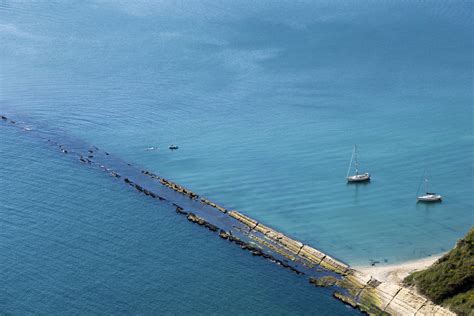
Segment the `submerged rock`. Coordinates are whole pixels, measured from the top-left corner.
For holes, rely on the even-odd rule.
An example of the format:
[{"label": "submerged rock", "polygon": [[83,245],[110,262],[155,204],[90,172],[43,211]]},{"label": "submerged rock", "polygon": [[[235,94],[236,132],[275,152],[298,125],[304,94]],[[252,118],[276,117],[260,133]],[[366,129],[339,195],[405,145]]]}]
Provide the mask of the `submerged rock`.
[{"label": "submerged rock", "polygon": [[110,174],[114,177],[119,178],[121,177],[120,174],[119,174],[116,172],[112,171]]},{"label": "submerged rock", "polygon": [[337,284],[337,280],[335,277],[331,276],[322,276],[324,277],[316,278],[310,278],[309,281],[312,285],[313,284],[318,287],[329,287]]},{"label": "submerged rock", "polygon": [[187,215],[187,219],[190,221],[194,222],[198,222],[199,219],[200,218],[193,213],[190,213]]},{"label": "submerged rock", "polygon": [[224,239],[228,239],[229,238],[229,234],[225,231],[224,230],[220,230],[219,234],[219,238],[220,237]]},{"label": "submerged rock", "polygon": [[199,225],[203,225],[207,223],[201,218],[200,217],[197,221],[197,222]]},{"label": "submerged rock", "polygon": [[207,222],[206,222],[205,226],[210,230],[215,232],[216,231],[218,230],[218,227],[214,225]]},{"label": "submerged rock", "polygon": [[176,212],[179,214],[186,215],[189,213],[185,211],[184,212],[183,208],[182,208],[178,206],[176,208]]},{"label": "submerged rock", "polygon": [[358,306],[356,302],[356,301],[349,297],[338,292],[334,292],[333,295],[333,297],[354,308],[357,308]]}]

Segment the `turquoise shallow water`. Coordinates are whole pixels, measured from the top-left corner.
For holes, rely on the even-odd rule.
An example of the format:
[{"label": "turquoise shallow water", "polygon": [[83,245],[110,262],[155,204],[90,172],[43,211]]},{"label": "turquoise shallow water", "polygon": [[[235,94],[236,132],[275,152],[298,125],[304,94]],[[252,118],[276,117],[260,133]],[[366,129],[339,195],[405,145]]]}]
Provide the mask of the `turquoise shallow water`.
[{"label": "turquoise shallow water", "polygon": [[[88,2],[74,5],[0,1],[1,35],[0,107],[3,113],[20,115],[24,120],[57,128],[184,185],[226,207],[236,209],[351,264],[367,264],[370,259],[390,263],[419,258],[447,250],[473,223],[473,152],[472,3],[459,1],[438,1],[426,2],[367,1],[223,3],[211,2]],[[0,296],[9,312],[20,306],[10,303],[14,293],[29,289],[37,304],[51,305],[43,311],[54,311],[53,302],[67,302],[67,268],[77,263],[85,265],[76,284],[92,289],[89,278],[101,277],[94,283],[99,289],[104,285],[101,267],[112,266],[106,280],[121,279],[120,273],[135,275],[134,281],[112,293],[94,292],[83,299],[106,297],[118,304],[134,288],[138,301],[123,307],[123,311],[148,312],[139,307],[165,288],[160,288],[145,297],[139,288],[154,281],[155,261],[163,260],[158,275],[168,281],[191,265],[205,278],[215,256],[234,262],[234,250],[219,246],[219,241],[202,241],[207,235],[164,212],[152,212],[157,206],[121,189],[94,172],[66,162],[22,134],[2,130],[2,199],[3,226],[2,251],[9,265],[21,254],[30,266],[7,271],[11,284],[23,284]],[[292,282],[291,295],[276,296],[246,287],[240,277],[255,269],[254,284],[271,282],[278,274],[257,278],[272,267],[243,255],[232,270],[242,301],[228,307],[236,314],[252,296],[265,305],[292,306],[303,303],[300,314],[332,301],[324,291],[318,299],[308,299],[319,293],[300,285],[297,277],[283,283]],[[362,186],[347,186],[344,180],[353,144],[359,144],[361,165],[373,174],[373,182]],[[446,197],[442,204],[428,206],[414,203],[420,178],[425,168],[429,169],[434,190]],[[164,247],[147,240],[166,240],[186,245],[187,238],[208,246],[208,256],[189,246],[190,255],[169,253],[159,260]],[[174,292],[150,309],[177,308],[179,300],[169,299],[179,291],[198,291],[196,287],[178,281]],[[117,237],[122,241],[104,262],[92,245],[100,239],[106,244]],[[62,275],[51,279],[39,268],[47,264],[66,267]],[[31,258],[41,243],[47,243],[53,254],[49,257],[45,251],[35,259]],[[225,290],[230,273],[218,272],[215,277]],[[116,306],[90,307],[92,312],[117,312]],[[126,252],[134,252],[132,265],[142,264],[132,269],[124,263]],[[82,240],[80,223],[89,226],[89,239]],[[187,311],[198,299],[186,294],[191,303],[179,307]],[[181,147],[174,153],[165,148],[172,142]],[[62,242],[71,228],[78,236]],[[30,166],[34,177],[19,173]],[[34,187],[36,191],[26,195],[20,190]],[[213,289],[203,294],[214,298]],[[144,150],[152,146],[160,147],[155,151]],[[67,256],[83,258],[72,262]],[[19,239],[14,248],[9,241]],[[41,235],[46,229],[55,233]],[[72,174],[81,173],[72,181]]]},{"label": "turquoise shallow water", "polygon": [[0,288],[0,314],[12,315],[37,314],[135,314],[139,315],[160,314],[204,314],[229,312],[233,314],[308,314],[317,311],[327,315],[356,314],[353,310],[332,299],[330,291],[314,288],[304,276],[299,276],[263,259],[258,259],[197,225],[190,224],[184,217],[175,215],[174,208],[144,197],[103,173],[60,155],[43,142],[28,138],[15,128],[2,127],[1,157],[11,162],[0,171],[2,182],[0,202],[2,206],[0,244],[2,284]]}]

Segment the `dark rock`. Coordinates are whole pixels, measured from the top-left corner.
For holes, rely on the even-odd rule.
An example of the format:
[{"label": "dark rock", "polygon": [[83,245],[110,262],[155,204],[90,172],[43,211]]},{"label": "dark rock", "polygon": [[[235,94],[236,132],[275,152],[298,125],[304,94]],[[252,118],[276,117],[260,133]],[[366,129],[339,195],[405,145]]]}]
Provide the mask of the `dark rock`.
[{"label": "dark rock", "polygon": [[300,271],[296,268],[292,266],[290,266],[289,269],[299,275],[304,275],[305,273],[301,271]]},{"label": "dark rock", "polygon": [[219,234],[219,238],[220,237],[224,239],[228,239],[229,238],[229,234],[225,231],[224,230],[220,230]]},{"label": "dark rock", "polygon": [[187,216],[187,218],[188,220],[194,222],[196,222],[200,219],[193,213],[189,213]]},{"label": "dark rock", "polygon": [[232,237],[232,240],[238,245],[242,245],[240,246],[245,245],[246,245],[246,243],[235,237]]},{"label": "dark rock", "polygon": [[214,225],[207,222],[205,226],[210,230],[216,232],[218,229],[218,227]]},{"label": "dark rock", "polygon": [[368,285],[375,288],[376,287],[380,285],[382,283],[378,280],[373,278],[366,284]]},{"label": "dark rock", "polygon": [[358,307],[357,303],[353,299],[338,292],[334,292],[333,295],[333,297],[354,308],[356,308]]},{"label": "dark rock", "polygon": [[310,283],[313,284],[318,287],[329,287],[334,285],[337,284],[337,280],[335,277],[331,276],[324,276],[319,278],[311,277],[309,280]]},{"label": "dark rock", "polygon": [[262,256],[262,252],[260,250],[256,249],[250,251],[253,256]]},{"label": "dark rock", "polygon": [[184,209],[178,206],[177,208],[176,206],[176,212],[179,214],[186,215],[189,213],[187,212],[186,212],[183,210]]},{"label": "dark rock", "polygon": [[279,260],[279,264],[286,268],[290,267],[287,263],[280,261]]}]

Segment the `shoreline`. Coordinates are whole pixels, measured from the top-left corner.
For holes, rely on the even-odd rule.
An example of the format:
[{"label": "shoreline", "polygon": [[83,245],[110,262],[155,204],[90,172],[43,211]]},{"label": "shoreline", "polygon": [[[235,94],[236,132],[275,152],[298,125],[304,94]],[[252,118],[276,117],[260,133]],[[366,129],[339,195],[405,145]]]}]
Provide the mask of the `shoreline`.
[{"label": "shoreline", "polygon": [[447,252],[445,252],[418,259],[411,260],[395,264],[391,264],[374,266],[353,266],[353,268],[366,274],[371,276],[380,281],[385,282],[389,282],[394,284],[401,285],[404,278],[413,272],[426,269],[433,264]]}]

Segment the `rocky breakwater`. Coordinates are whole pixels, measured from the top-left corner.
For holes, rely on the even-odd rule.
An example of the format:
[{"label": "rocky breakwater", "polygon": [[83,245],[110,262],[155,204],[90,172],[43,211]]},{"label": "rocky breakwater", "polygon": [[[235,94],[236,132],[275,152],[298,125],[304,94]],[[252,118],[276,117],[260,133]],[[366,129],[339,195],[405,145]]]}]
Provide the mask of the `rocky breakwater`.
[{"label": "rocky breakwater", "polygon": [[236,211],[231,211],[227,213],[232,217],[238,220],[248,227],[248,234],[250,238],[256,242],[264,245],[268,248],[288,259],[298,266],[303,266],[308,269],[312,269],[318,266],[333,272],[343,275],[349,270],[349,266],[313,248],[289,237],[242,214]]},{"label": "rocky breakwater", "polygon": [[351,269],[343,279],[337,281],[337,284],[346,291],[340,292],[335,292],[334,296],[342,301],[371,315],[443,315],[455,315],[454,313],[438,305],[436,305],[426,298],[411,289],[395,284],[387,282],[381,282],[370,276]]},{"label": "rocky breakwater", "polygon": [[[358,309],[365,313],[373,315],[456,315],[444,308],[433,303],[410,289],[386,282],[382,282],[351,268],[347,265],[313,248],[272,229],[236,211],[230,211],[229,215],[245,224],[249,229],[248,233],[251,238],[284,256],[293,262],[302,264],[310,269],[320,267],[338,274],[341,278],[335,278],[331,276],[310,277],[309,281],[317,286],[335,287],[334,297],[353,307]],[[258,232],[264,235],[264,239],[252,238],[252,232]]]},{"label": "rocky breakwater", "polygon": [[[252,255],[262,257],[294,272],[307,275],[310,282],[316,286],[334,288],[334,297],[366,313],[373,315],[455,315],[449,311],[432,303],[428,300],[409,289],[390,283],[382,282],[351,268],[346,264],[310,246],[289,237],[235,210],[231,211],[204,198],[184,187],[148,171],[138,171],[130,164],[115,160],[109,153],[100,151],[98,147],[74,144],[74,151],[64,145],[47,138],[47,142],[59,148],[62,153],[77,157],[83,164],[98,168],[108,173],[115,178],[123,178],[122,182],[145,195],[176,206],[176,213],[183,215],[190,221],[217,233],[219,237],[238,245],[244,250],[249,251]],[[10,120],[5,116],[1,116],[1,121],[17,126],[16,121]],[[142,181],[141,176],[153,181]],[[50,136],[42,136],[39,131],[37,136],[44,138]]]}]

